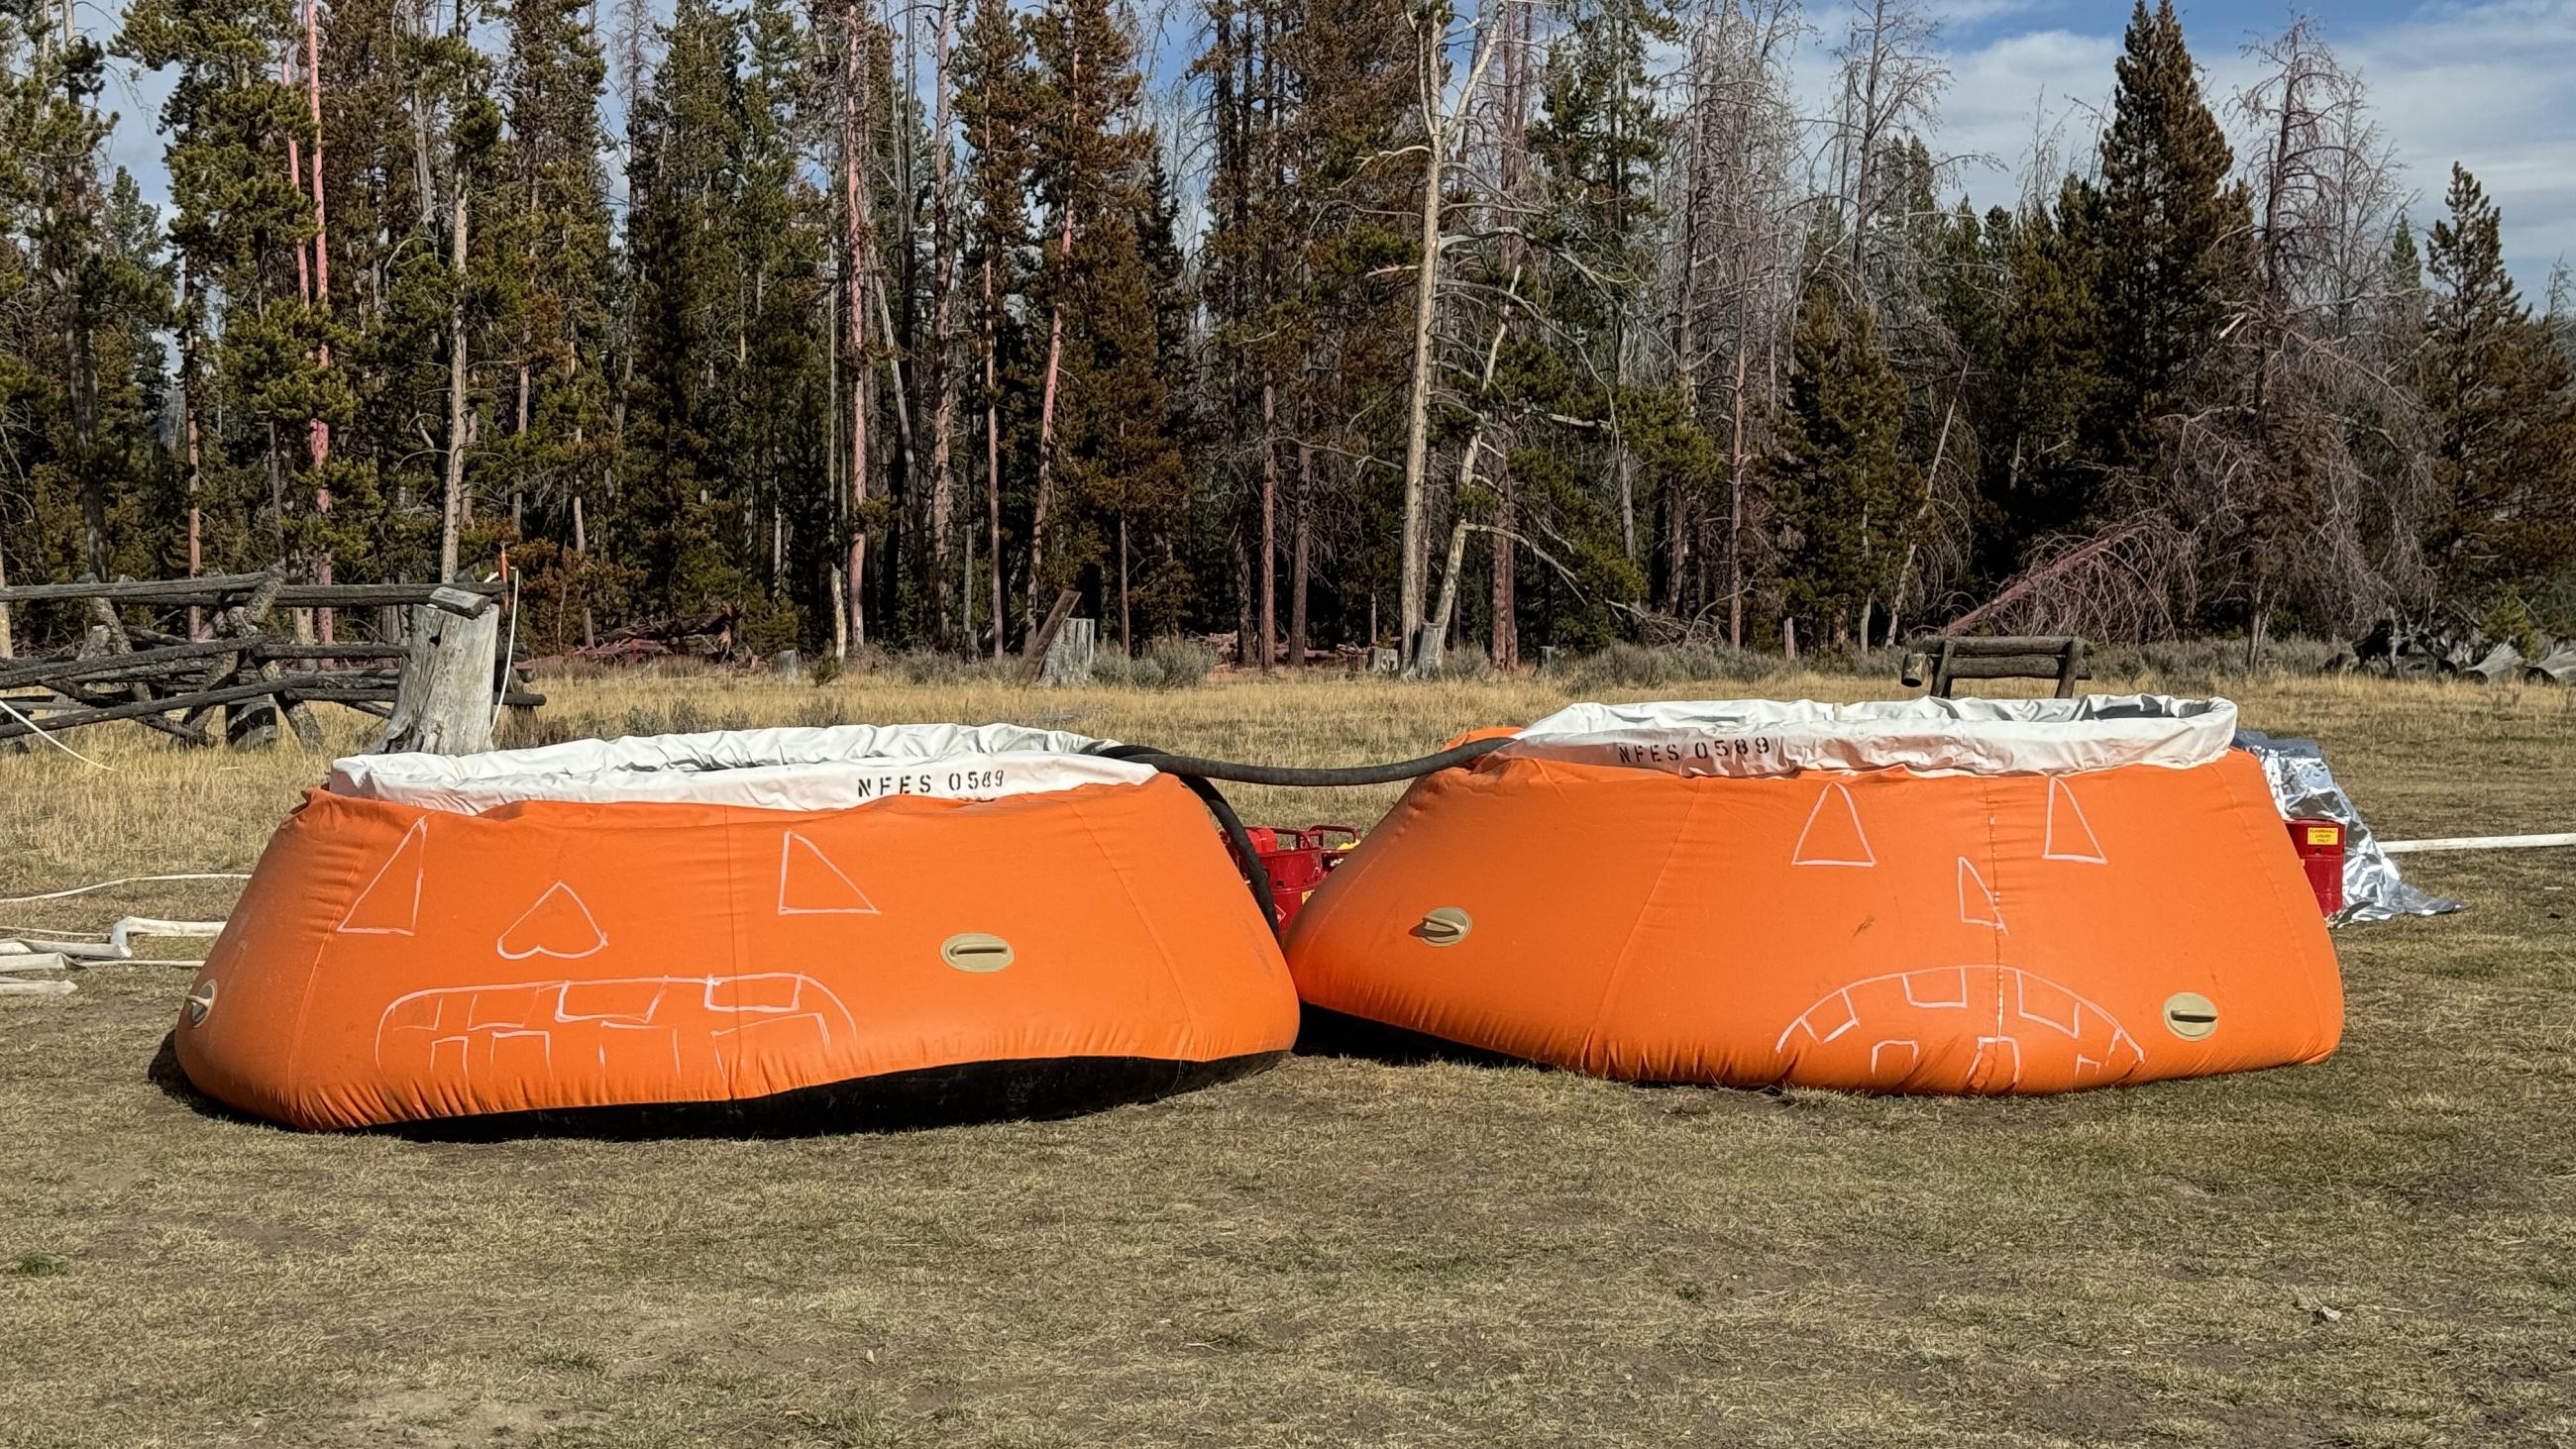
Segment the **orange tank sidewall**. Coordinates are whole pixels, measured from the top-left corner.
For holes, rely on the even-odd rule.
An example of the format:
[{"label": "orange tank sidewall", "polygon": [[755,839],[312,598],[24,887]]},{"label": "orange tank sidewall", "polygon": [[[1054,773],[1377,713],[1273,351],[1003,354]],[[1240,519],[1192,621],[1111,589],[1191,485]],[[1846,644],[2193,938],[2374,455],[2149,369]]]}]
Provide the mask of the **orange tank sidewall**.
[{"label": "orange tank sidewall", "polygon": [[[743,1099],[889,1073],[986,1061],[1115,1056],[1197,1062],[1285,1050],[1295,1037],[1298,1004],[1279,955],[1197,800],[1176,779],[1093,787],[979,803],[903,796],[837,812],[788,812],[718,806],[529,802],[474,817],[314,792],[277,832],[200,977],[218,989],[207,1021],[177,1029],[179,1062],[199,1087],[233,1106],[303,1127],[342,1127],[522,1110]],[[1015,959],[996,972],[959,971],[941,959],[941,943],[965,931],[1002,936]],[[418,910],[376,888],[418,850]]]},{"label": "orange tank sidewall", "polygon": [[[2050,1091],[2319,1060],[2338,1043],[2343,1003],[2331,943],[2256,763],[2236,752],[2194,769],[2135,766],[2069,776],[1917,776],[1901,770],[1731,780],[1543,760],[1495,759],[1422,779],[1308,903],[1288,936],[1288,959],[1308,1004],[1540,1062],[1623,1079],[1827,1085],[1903,1091]],[[1839,805],[1846,791],[1865,843],[1846,852],[1825,836],[1809,858],[1869,855],[1871,864],[1797,864],[1802,834]],[[2194,1042],[2166,1029],[2166,1002],[2193,991],[2218,1004],[2218,1030]],[[1428,910],[1463,908],[1473,924],[1464,942],[1435,948],[1410,932]],[[2091,841],[2051,838],[2051,810],[2079,815]]]}]

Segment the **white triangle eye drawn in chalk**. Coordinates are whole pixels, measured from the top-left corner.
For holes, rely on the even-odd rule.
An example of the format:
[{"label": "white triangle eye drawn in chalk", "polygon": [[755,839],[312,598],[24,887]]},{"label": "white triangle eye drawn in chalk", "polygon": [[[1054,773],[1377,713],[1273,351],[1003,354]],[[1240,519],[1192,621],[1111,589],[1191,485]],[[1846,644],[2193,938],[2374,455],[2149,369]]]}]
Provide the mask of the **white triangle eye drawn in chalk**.
[{"label": "white triangle eye drawn in chalk", "polygon": [[779,915],[824,914],[879,914],[879,910],[868,897],[813,841],[793,829],[782,836],[778,906]]},{"label": "white triangle eye drawn in chalk", "polygon": [[1838,782],[1828,784],[1818,797],[1793,848],[1793,865],[1870,867],[1878,864],[1862,829],[1855,804],[1846,786]]},{"label": "white triangle eye drawn in chalk", "polygon": [[517,960],[539,955],[561,959],[582,959],[605,948],[609,941],[580,897],[563,881],[554,882],[496,941],[496,950],[504,959]]},{"label": "white triangle eye drawn in chalk", "polygon": [[2107,864],[2099,842],[2072,791],[2061,778],[2050,776],[2043,858],[2057,861]]},{"label": "white triangle eye drawn in chalk", "polygon": [[1957,863],[1957,881],[1960,915],[1963,924],[1985,926],[2000,932],[2008,931],[1996,896],[1967,857],[1960,856]]},{"label": "white triangle eye drawn in chalk", "polygon": [[428,820],[417,820],[351,904],[335,929],[336,933],[411,936],[416,927],[425,863],[425,839]]}]

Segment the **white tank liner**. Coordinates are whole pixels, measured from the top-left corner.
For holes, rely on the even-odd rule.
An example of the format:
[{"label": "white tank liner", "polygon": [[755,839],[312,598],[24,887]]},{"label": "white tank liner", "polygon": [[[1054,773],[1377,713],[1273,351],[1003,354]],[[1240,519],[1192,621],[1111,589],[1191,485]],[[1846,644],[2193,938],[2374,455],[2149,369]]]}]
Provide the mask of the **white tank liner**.
[{"label": "white tank liner", "polygon": [[579,741],[535,748],[455,756],[415,753],[356,756],[335,760],[327,786],[333,793],[464,814],[479,813],[520,801],[545,800],[603,804],[635,802],[707,804],[804,811],[839,810],[903,794],[981,801],[1100,784],[1140,784],[1154,775],[1152,768],[1088,753],[1110,743],[1071,733],[1011,725],[922,724],[785,728]]},{"label": "white tank liner", "polygon": [[2063,774],[2133,765],[2187,768],[2215,761],[2231,746],[2238,710],[2226,699],[2189,700],[2159,695],[2099,695],[2067,699],[1994,700],[1925,698],[1854,704],[1753,700],[1571,705],[1530,725],[1497,754],[1638,768],[1682,775],[1775,776],[1806,770],[1854,771],[1902,768],[1921,774]]}]

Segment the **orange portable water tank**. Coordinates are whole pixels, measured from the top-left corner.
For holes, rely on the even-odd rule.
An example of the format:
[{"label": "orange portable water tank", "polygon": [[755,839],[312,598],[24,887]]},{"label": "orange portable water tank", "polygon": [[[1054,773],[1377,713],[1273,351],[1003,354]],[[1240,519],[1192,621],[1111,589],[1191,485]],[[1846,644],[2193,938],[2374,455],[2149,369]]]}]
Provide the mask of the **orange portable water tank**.
[{"label": "orange portable water tank", "polygon": [[2230,747],[2236,712],[2230,703],[2131,696],[2035,701],[1920,700],[1852,706],[1756,701],[1572,707],[1521,731],[1492,755],[1421,779],[1310,900],[1288,935],[1288,960],[1308,1007],[1480,1049],[1618,1079],[1945,1093],[2037,1093],[2313,1061],[2332,1051],[2341,1029],[2341,986],[2327,934],[2258,765]]},{"label": "orange portable water tank", "polygon": [[302,1128],[335,1128],[528,1113],[655,1127],[785,1121],[831,1126],[1061,1113],[1218,1080],[1274,1061],[1294,1041],[1298,1007],[1276,945],[1192,794],[1178,780],[1096,754],[1081,736],[996,725],[772,730],[572,744],[463,757],[400,755],[344,759],[278,830],[189,994],[175,1038],[179,1062],[196,1086],[232,1106]]}]

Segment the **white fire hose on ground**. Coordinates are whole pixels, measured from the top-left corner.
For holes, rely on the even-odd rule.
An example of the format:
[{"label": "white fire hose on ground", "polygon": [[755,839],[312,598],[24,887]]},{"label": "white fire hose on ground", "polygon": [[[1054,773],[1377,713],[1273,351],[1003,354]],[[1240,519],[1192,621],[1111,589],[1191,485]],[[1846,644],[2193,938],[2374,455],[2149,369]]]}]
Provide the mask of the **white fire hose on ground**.
[{"label": "white fire hose on ground", "polygon": [[[136,938],[209,938],[221,933],[223,920],[198,921],[129,916],[114,921],[99,940],[55,940],[56,935],[91,933],[51,931],[0,932],[0,995],[69,995],[77,989],[70,980],[23,980],[15,973],[66,970],[98,962],[144,965],[198,965],[194,958],[138,957],[132,944]],[[247,874],[235,872],[201,872],[123,878],[32,895],[0,899],[0,906],[63,900],[128,884],[201,880],[247,880]]]},{"label": "white fire hose on ground", "polygon": [[2381,842],[2379,847],[2387,853],[2415,853],[2476,850],[2541,848],[2576,846],[2576,833],[2560,833],[2470,837],[2457,837]]}]

